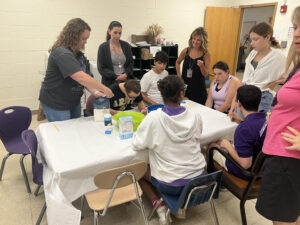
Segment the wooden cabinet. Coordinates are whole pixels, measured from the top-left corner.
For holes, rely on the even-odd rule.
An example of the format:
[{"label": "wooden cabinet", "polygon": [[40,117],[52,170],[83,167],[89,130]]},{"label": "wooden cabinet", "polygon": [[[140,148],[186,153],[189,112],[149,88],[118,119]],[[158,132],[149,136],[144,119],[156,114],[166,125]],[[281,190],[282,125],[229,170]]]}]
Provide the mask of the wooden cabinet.
[{"label": "wooden cabinet", "polygon": [[[154,58],[145,60],[141,58],[142,54],[142,48],[145,48],[150,49],[150,47],[148,46],[144,46],[140,47],[132,47],[132,51],[134,58],[134,63],[133,74],[137,79],[141,79],[143,75],[151,69],[154,64]],[[178,45],[174,45],[172,46],[162,46],[162,51],[164,51],[168,54],[169,58],[168,63],[166,69],[169,73],[169,74],[174,75],[176,74],[176,61],[178,57]]]}]

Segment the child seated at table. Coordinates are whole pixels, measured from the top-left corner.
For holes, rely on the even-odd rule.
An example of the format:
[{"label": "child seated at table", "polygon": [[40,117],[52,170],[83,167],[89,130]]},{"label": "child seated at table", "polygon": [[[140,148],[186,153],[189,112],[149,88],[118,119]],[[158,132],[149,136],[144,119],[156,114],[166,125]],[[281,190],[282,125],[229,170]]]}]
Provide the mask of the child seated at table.
[{"label": "child seated at table", "polygon": [[[261,100],[261,93],[260,89],[255,86],[251,85],[245,85],[238,88],[237,93],[237,104],[238,108],[243,115],[244,119],[237,115],[233,118],[239,125],[236,130],[234,136],[234,147],[228,140],[224,139],[217,143],[213,143],[208,147],[210,148],[214,146],[220,147],[228,151],[228,152],[236,162],[238,162],[244,169],[250,170],[259,152],[261,151],[264,140],[266,133],[267,122],[266,119],[266,114],[264,111],[258,112],[258,108]],[[247,179],[230,161],[226,160],[224,156],[215,150],[213,158],[217,162],[225,169],[229,172],[243,179]]]},{"label": "child seated at table", "polygon": [[108,101],[109,101],[110,109],[110,113],[113,115],[119,112],[126,110],[130,110],[135,105],[133,104],[137,104],[139,111],[145,114],[147,111],[145,107],[141,93],[141,87],[139,81],[131,79],[121,83],[116,83],[109,86],[109,87],[114,95],[113,97],[109,99],[100,97],[100,98],[94,100],[94,105],[96,100],[96,102],[100,108],[105,108],[100,106],[103,105],[108,105]]},{"label": "child seated at table", "polygon": [[168,72],[165,69],[168,61],[168,57],[167,53],[163,51],[160,51],[156,53],[154,61],[154,66],[151,70],[144,74],[141,80],[141,91],[143,98],[147,105],[159,104],[163,104],[163,100],[161,94],[158,89],[157,82],[167,76],[168,76]]},{"label": "child seated at table", "polygon": [[210,91],[209,89],[208,97],[206,101],[205,106],[215,109],[221,112],[228,113],[233,99],[237,90],[237,88],[241,86],[242,84],[239,80],[239,79],[229,74],[229,68],[226,62],[220,61],[213,66],[213,69],[215,78],[212,82],[210,86]]},{"label": "child seated at table", "polygon": [[[202,121],[200,113],[196,113],[187,108],[180,106],[181,101],[184,99],[184,83],[178,76],[168,76],[158,82],[158,88],[162,96],[165,107],[149,113],[139,126],[133,138],[132,144],[134,151],[144,150],[148,150],[150,167],[144,177],[140,182],[143,190],[151,201],[154,206],[159,199],[155,187],[161,191],[169,194],[176,195],[180,194],[185,184],[191,179],[203,174],[206,163],[200,147],[200,138],[202,131]],[[160,205],[157,210],[160,224],[166,224],[166,206]]]}]

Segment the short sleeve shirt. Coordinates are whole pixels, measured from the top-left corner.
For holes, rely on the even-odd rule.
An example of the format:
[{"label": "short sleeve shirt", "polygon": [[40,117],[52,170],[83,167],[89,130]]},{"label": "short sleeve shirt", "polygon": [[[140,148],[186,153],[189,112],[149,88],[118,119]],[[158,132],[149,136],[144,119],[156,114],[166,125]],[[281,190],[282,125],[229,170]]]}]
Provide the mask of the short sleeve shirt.
[{"label": "short sleeve shirt", "polygon": [[121,90],[119,86],[119,84],[113,84],[109,86],[114,95],[111,99],[110,97],[110,108],[114,109],[112,110],[117,110],[121,111],[133,109],[131,108],[136,104],[140,103],[143,99],[141,94],[134,100],[129,100]]},{"label": "short sleeve shirt", "polygon": [[164,104],[163,101],[161,94],[158,88],[157,83],[159,80],[164,78],[169,75],[168,74],[168,73],[165,69],[162,73],[158,74],[156,73],[152,70],[150,70],[150,71],[143,75],[143,76],[140,83],[141,85],[141,91],[145,93],[151,100],[159,104]]},{"label": "short sleeve shirt", "polygon": [[80,51],[76,57],[71,49],[63,46],[60,46],[53,50],[50,55],[48,60],[48,64],[45,77],[41,87],[39,99],[41,102],[52,108],[60,110],[67,110],[71,109],[80,103],[80,99],[83,93],[84,87],[70,77],[72,75],[77,72],[82,71],[86,72],[92,76],[89,69],[89,62]]},{"label": "short sleeve shirt", "polygon": [[[245,119],[237,128],[234,135],[234,145],[239,157],[244,158],[252,157],[252,165],[255,160],[257,155],[262,149],[263,144],[266,133],[266,128],[267,124],[266,119],[266,112],[258,112],[254,113],[248,115]],[[229,172],[241,178],[245,178],[234,165],[227,160],[226,163]]]}]

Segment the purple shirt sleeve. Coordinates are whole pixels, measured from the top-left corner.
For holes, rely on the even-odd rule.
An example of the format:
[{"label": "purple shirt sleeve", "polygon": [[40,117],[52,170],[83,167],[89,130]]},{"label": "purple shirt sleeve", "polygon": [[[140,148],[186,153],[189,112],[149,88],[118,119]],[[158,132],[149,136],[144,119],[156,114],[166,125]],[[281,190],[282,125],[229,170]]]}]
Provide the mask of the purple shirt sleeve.
[{"label": "purple shirt sleeve", "polygon": [[252,133],[250,129],[246,126],[248,125],[242,123],[237,127],[234,137],[235,148],[239,156],[239,157],[244,158],[252,157],[253,155],[253,147],[255,142],[255,138]]}]

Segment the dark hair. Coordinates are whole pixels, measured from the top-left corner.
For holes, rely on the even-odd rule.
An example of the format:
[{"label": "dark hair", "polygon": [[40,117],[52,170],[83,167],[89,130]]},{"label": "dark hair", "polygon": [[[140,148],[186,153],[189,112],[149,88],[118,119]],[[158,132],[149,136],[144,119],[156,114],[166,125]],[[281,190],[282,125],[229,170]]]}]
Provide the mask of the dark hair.
[{"label": "dark hair", "polygon": [[179,103],[180,101],[180,92],[183,91],[184,91],[184,83],[182,79],[175,75],[169,75],[163,79],[158,81],[158,88],[162,96],[164,103],[168,102],[175,103]]},{"label": "dark hair", "polygon": [[[111,30],[115,27],[121,27],[122,29],[122,26],[120,22],[116,21],[113,21],[109,24],[108,29]],[[106,36],[106,41],[108,41],[111,37],[109,33],[108,34],[108,30]]]},{"label": "dark hair", "polygon": [[270,35],[270,38],[271,46],[277,48],[281,48],[280,44],[279,43],[273,36],[273,29],[271,25],[267,23],[263,22],[252,27],[249,33],[253,32],[263,37],[268,37],[266,36]]},{"label": "dark hair", "polygon": [[127,93],[132,92],[136,93],[136,94],[140,93],[141,89],[140,82],[136,80],[132,79],[128,80],[127,80],[124,85],[125,89]]},{"label": "dark hair", "polygon": [[64,46],[68,47],[73,48],[77,46],[80,40],[80,37],[85,30],[91,31],[91,29],[89,25],[84,21],[80,18],[76,18],[72,19],[66,24],[53,45],[48,51],[51,52],[55,49],[60,46]]},{"label": "dark hair", "polygon": [[229,68],[227,63],[223,61],[218,61],[213,67],[214,70],[216,68],[222,70],[226,72],[228,72]]},{"label": "dark hair", "polygon": [[155,54],[155,58],[154,60],[155,62],[158,61],[162,63],[168,63],[168,54],[164,51],[160,51]]},{"label": "dark hair", "polygon": [[248,111],[258,111],[258,109],[261,99],[261,90],[257,87],[253,85],[246,85],[239,87],[237,90],[237,100],[239,100],[244,109]]}]

